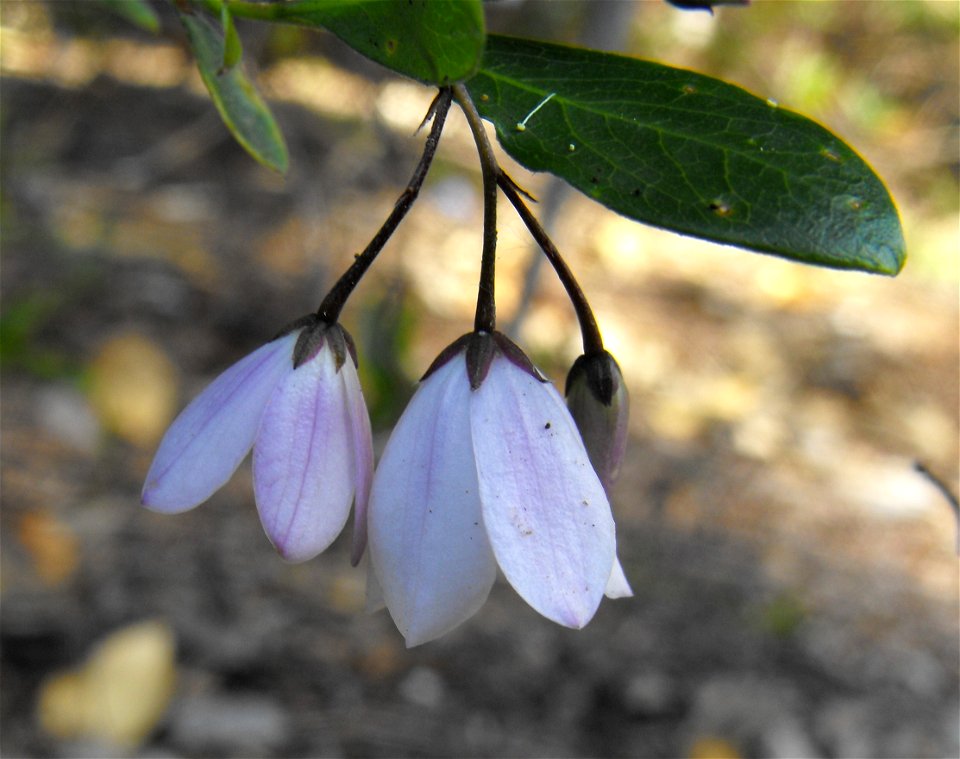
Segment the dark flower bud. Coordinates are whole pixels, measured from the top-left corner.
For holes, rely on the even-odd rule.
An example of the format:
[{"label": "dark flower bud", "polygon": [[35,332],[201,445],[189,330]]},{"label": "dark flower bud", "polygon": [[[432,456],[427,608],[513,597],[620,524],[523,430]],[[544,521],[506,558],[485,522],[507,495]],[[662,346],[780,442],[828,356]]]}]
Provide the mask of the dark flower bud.
[{"label": "dark flower bud", "polygon": [[629,400],[620,369],[612,355],[604,351],[600,353],[580,356],[573,365],[567,377],[565,392],[568,408],[579,430],[591,462],[605,488],[609,489],[618,477],[626,446]]}]

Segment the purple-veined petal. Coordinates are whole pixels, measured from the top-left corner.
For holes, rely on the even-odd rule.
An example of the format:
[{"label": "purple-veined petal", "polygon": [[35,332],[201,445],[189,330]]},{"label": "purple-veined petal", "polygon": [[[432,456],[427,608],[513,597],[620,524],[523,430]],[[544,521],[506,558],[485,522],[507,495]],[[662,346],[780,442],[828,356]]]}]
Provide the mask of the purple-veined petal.
[{"label": "purple-veined petal", "polygon": [[349,356],[340,369],[340,375],[344,384],[350,425],[350,443],[353,454],[355,491],[354,512],[354,525],[351,555],[351,564],[356,567],[363,555],[367,542],[367,520],[368,504],[374,469],[374,459],[371,426],[356,369]]},{"label": "purple-veined petal", "polygon": [[619,559],[615,558],[612,570],[605,589],[604,595],[611,599],[630,597],[634,595],[631,587],[626,577]]},{"label": "purple-veined petal", "polygon": [[253,444],[263,412],[272,393],[284,375],[292,371],[292,351],[297,335],[289,334],[264,345],[223,372],[179,415],[165,434],[147,475],[142,495],[142,504],[159,512],[175,513],[187,510],[206,500],[227,481],[243,460]]},{"label": "purple-veined petal", "polygon": [[375,474],[370,500],[369,533],[371,558],[389,610],[409,648],[441,636],[470,617],[483,604],[496,577],[496,566],[482,523],[469,423],[469,390],[464,357],[458,355],[423,381],[392,433]]},{"label": "purple-veined petal", "polygon": [[320,553],[337,537],[346,522],[354,493],[354,465],[350,439],[351,429],[345,389],[336,369],[333,353],[325,345],[315,356],[287,375],[278,386],[265,409],[254,447],[253,470],[255,497],[264,529],[281,555],[289,561],[303,561]]},{"label": "purple-veined petal", "polygon": [[493,363],[485,381],[472,397],[470,419],[480,490],[484,523],[499,566],[511,585],[537,612],[562,625],[580,629],[592,618],[604,594],[615,560],[615,530],[609,504],[602,486],[589,461],[577,428],[557,391],[500,356]]}]

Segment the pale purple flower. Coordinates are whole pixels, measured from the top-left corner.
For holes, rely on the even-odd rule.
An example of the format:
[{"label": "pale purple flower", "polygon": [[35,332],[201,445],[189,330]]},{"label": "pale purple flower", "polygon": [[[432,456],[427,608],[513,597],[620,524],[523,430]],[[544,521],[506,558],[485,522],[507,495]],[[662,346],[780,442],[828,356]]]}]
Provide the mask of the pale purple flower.
[{"label": "pale purple flower", "polygon": [[632,594],[615,555],[615,529],[608,500],[564,402],[516,347],[500,334],[472,333],[453,344],[431,367],[393,432],[376,473],[371,494],[369,520],[371,563],[384,601],[409,647],[433,640],[464,621],[482,606],[500,569],[510,584],[540,614],[562,625],[579,629],[591,620],[606,590],[612,598]]},{"label": "pale purple flower", "polygon": [[366,544],[366,508],[372,476],[373,460],[370,424],[357,375],[350,338],[342,328],[309,317],[295,324],[291,330],[245,357],[221,374],[178,416],[165,435],[149,470],[142,494],[142,504],[157,512],[176,513],[198,506],[227,481],[253,447],[254,496],[265,531],[281,555],[291,561],[307,560],[327,548],[342,530],[355,500],[353,562],[358,562]]}]

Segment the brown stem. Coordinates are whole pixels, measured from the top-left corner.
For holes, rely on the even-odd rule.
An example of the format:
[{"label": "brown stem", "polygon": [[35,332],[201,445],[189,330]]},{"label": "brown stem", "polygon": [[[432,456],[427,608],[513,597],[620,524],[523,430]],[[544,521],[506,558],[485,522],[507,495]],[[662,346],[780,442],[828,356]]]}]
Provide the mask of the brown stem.
[{"label": "brown stem", "polygon": [[501,189],[512,204],[549,261],[554,268],[574,307],[581,330],[584,354],[589,355],[604,352],[602,337],[592,310],[583,292],[569,267],[544,229],[520,196],[522,191],[506,173],[500,170],[497,176],[497,181]]},{"label": "brown stem", "polygon": [[452,99],[451,88],[442,88],[428,110],[424,123],[433,115],[433,123],[425,144],[422,156],[407,186],[398,198],[391,213],[362,253],[358,254],[352,264],[334,285],[322,302],[317,312],[319,319],[331,324],[336,322],[347,299],[412,206],[418,195],[434,157]]},{"label": "brown stem", "polygon": [[454,97],[464,113],[477,147],[480,160],[483,185],[484,209],[482,258],[474,329],[479,332],[494,332],[496,325],[495,289],[495,266],[497,235],[497,179],[500,169],[478,112],[465,87],[461,83],[453,86]]}]

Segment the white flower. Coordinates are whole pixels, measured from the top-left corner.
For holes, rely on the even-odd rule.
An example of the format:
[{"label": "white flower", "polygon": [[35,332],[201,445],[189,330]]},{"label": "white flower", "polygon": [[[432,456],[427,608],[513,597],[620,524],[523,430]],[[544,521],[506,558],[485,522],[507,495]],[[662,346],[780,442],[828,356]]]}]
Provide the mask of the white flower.
[{"label": "white flower", "polygon": [[324,550],[339,535],[347,519],[352,501],[356,500],[353,561],[357,563],[366,543],[366,507],[374,467],[370,426],[352,354],[350,337],[337,325],[328,325],[309,316],[286,334],[265,345],[227,369],[178,416],[165,435],[146,478],[141,502],[152,510],[168,513],[184,512],[206,500],[228,480],[252,447],[255,498],[265,532],[283,557],[291,561],[307,560]]},{"label": "white flower", "polygon": [[632,594],[615,556],[615,529],[608,500],[565,404],[553,386],[543,380],[519,349],[500,334],[473,333],[456,342],[434,363],[395,428],[377,470],[371,494],[369,521],[371,561],[386,605],[409,647],[434,639],[466,620],[484,603],[499,568],[516,591],[540,614],[562,625],[580,629],[593,617],[606,589],[612,597]]}]

